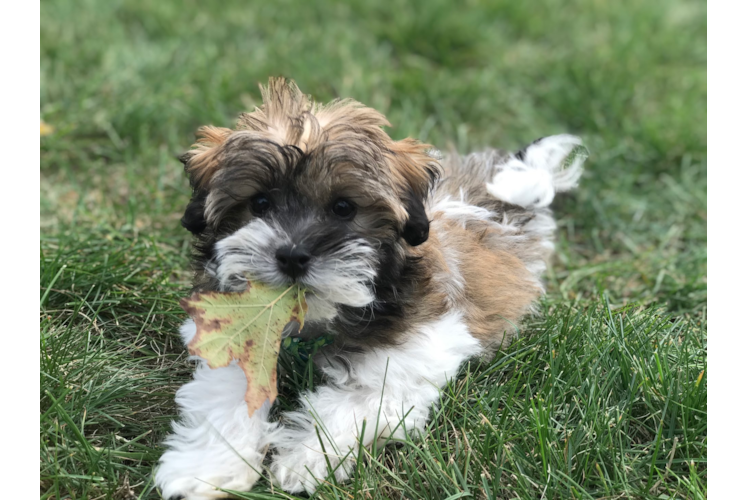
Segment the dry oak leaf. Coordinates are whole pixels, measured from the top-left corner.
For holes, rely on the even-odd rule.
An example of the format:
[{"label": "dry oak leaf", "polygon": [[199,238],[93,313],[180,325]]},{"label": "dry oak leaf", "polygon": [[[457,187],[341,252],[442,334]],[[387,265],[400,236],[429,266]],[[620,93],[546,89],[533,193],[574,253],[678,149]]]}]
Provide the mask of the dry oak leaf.
[{"label": "dry oak leaf", "polygon": [[207,292],[203,293],[195,292],[191,297],[180,299],[180,306],[195,320],[196,334],[188,346],[189,352],[206,360],[210,368],[226,367],[235,359],[247,378],[245,399],[250,417],[267,399],[272,404],[277,396],[277,360],[279,353],[282,331],[289,322],[298,322],[302,328],[307,307],[303,291],[296,284],[284,289],[273,289],[261,283],[248,283],[247,290],[238,293]]}]

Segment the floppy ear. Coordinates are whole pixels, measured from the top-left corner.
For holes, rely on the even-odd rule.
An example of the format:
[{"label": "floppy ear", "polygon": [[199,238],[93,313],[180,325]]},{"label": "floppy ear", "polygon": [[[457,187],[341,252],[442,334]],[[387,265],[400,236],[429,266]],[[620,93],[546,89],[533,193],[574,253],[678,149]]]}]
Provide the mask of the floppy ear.
[{"label": "floppy ear", "polygon": [[204,212],[207,195],[207,191],[201,190],[195,192],[191,200],[187,206],[184,214],[181,220],[181,225],[195,235],[197,235],[203,232],[207,226]]},{"label": "floppy ear", "polygon": [[429,227],[430,223],[426,214],[423,202],[414,192],[405,201],[405,206],[408,216],[402,232],[402,236],[405,241],[412,246],[417,246],[427,241],[429,234]]},{"label": "floppy ear", "polygon": [[220,147],[233,131],[229,129],[210,126],[199,127],[196,134],[197,140],[193,147],[178,159],[184,164],[185,170],[189,176],[190,184],[193,189],[193,195],[181,220],[181,225],[195,235],[202,233],[208,225],[204,213],[207,194],[207,185],[219,167],[221,159],[221,152]]},{"label": "floppy ear", "polygon": [[441,171],[438,152],[432,149],[430,145],[421,143],[413,139],[404,139],[392,144],[390,148],[393,155],[393,171],[402,189],[401,198],[408,217],[402,231],[402,238],[412,246],[420,245],[428,239],[429,233],[429,222],[424,205],[424,201],[429,195],[430,190],[439,178]]},{"label": "floppy ear", "polygon": [[180,159],[185,166],[185,171],[189,174],[191,186],[195,189],[203,188],[207,186],[210,180],[219,168],[222,158],[222,149],[220,146],[226,141],[233,131],[230,129],[211,126],[204,126],[199,128],[196,134],[197,140],[191,149],[183,155]]}]

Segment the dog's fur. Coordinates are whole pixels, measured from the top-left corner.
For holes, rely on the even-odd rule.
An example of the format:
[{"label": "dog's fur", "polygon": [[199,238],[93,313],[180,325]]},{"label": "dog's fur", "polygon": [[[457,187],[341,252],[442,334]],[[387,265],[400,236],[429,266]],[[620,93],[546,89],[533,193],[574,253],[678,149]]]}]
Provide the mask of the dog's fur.
[{"label": "dog's fur", "polygon": [[[310,101],[292,82],[273,78],[263,90],[263,106],[240,117],[236,129],[202,127],[196,144],[183,158],[194,193],[181,222],[197,237],[196,290],[243,290],[247,276],[279,287],[293,281],[278,265],[278,248],[300,248],[309,255],[308,269],[296,279],[308,289],[308,325],[300,335],[331,331],[336,339],[316,361],[329,383],[300,396],[301,409],[281,415],[281,423],[268,421],[268,403],[249,418],[243,397],[246,383],[243,372],[235,365],[212,370],[199,357],[194,379],[176,393],[182,416],[169,439],[155,478],[165,497],[199,499],[225,496],[214,487],[247,491],[257,482],[266,450],[272,448],[271,479],[287,492],[313,491],[329,474],[328,461],[338,481],[348,478],[358,445],[423,430],[431,407],[439,399],[439,390],[470,357],[489,355],[512,340],[523,317],[543,291],[540,276],[553,249],[554,220],[548,207],[556,192],[574,188],[580,175],[582,158],[563,165],[579,139],[566,135],[543,138],[514,154],[494,150],[443,159],[430,146],[411,139],[393,141],[381,128],[390,125],[382,114],[349,99],[322,105]],[[335,202],[342,199],[354,204],[356,213],[342,217],[332,212]],[[180,331],[186,344],[196,331],[189,320]],[[264,214],[251,208],[266,201],[270,207]]]}]

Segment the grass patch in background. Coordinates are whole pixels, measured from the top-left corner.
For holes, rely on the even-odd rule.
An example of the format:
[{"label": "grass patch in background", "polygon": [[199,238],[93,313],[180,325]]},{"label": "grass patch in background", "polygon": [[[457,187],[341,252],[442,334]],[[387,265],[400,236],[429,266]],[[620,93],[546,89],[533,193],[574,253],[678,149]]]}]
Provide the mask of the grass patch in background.
[{"label": "grass patch in background", "polygon": [[[159,498],[149,479],[174,412],[173,393],[191,374],[176,329],[185,316],[176,301],[189,287],[189,236],[178,223],[190,192],[176,156],[191,144],[195,127],[208,123],[231,127],[237,114],[259,102],[258,84],[273,75],[289,76],[319,100],[351,96],[384,112],[393,124],[392,137],[414,136],[443,148],[452,145],[462,152],[487,146],[517,148],[540,136],[567,132],[582,135],[592,153],[579,190],[554,202],[559,222],[559,241],[541,317],[528,320],[523,338],[489,364],[469,367],[445,392],[425,440],[409,442],[368,455],[351,484],[323,486],[319,498],[618,498],[697,498],[706,496],[706,10],[705,2],[483,1],[226,2],[208,7],[200,2],[53,1],[42,3],[41,113],[56,132],[41,140],[41,346],[40,445],[42,498],[131,498]],[[308,386],[310,378],[289,372],[290,386]],[[292,392],[284,391],[281,405],[293,405]],[[255,491],[270,491],[266,482]]]}]

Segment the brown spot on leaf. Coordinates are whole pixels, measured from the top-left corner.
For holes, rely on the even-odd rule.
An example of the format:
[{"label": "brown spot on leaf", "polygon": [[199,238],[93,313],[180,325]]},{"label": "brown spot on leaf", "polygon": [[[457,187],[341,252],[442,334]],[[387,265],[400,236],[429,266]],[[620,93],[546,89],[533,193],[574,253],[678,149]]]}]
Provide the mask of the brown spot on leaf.
[{"label": "brown spot on leaf", "polygon": [[196,327],[196,333],[188,347],[189,352],[206,360],[210,368],[224,367],[235,360],[244,373],[247,380],[245,399],[250,416],[268,400],[272,403],[277,395],[277,361],[283,329],[291,321],[302,323],[307,308],[302,291],[295,286],[280,290],[269,288],[261,283],[247,283],[247,290],[237,293],[225,293],[217,292],[195,293],[190,297],[179,300],[180,306],[192,317]]}]

